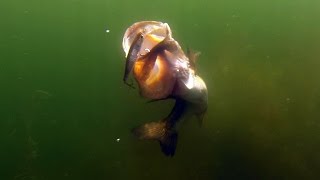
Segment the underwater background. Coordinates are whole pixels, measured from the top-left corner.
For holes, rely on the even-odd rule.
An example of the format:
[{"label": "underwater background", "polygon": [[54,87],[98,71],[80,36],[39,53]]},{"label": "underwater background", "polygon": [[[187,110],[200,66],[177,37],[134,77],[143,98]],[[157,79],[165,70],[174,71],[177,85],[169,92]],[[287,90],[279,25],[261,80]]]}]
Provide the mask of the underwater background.
[{"label": "underwater background", "polygon": [[[113,0],[59,0],[51,1],[29,0],[1,0],[0,5],[0,134],[0,179],[34,180],[125,179],[277,179],[320,179],[320,0],[275,0],[265,1],[247,0],[243,1],[231,0],[167,0],[155,1],[137,0],[133,1]],[[180,125],[178,145],[175,157],[169,158],[162,155],[158,142],[138,141],[130,132],[132,128],[146,122],[159,120],[170,112],[173,105],[171,100],[151,103],[140,97],[137,89],[131,89],[122,82],[125,59],[121,44],[124,31],[136,21],[155,20],[169,23],[173,36],[184,49],[188,47],[201,52],[197,65],[198,73],[207,84],[209,95],[209,109],[201,128],[195,118],[188,118]]]}]

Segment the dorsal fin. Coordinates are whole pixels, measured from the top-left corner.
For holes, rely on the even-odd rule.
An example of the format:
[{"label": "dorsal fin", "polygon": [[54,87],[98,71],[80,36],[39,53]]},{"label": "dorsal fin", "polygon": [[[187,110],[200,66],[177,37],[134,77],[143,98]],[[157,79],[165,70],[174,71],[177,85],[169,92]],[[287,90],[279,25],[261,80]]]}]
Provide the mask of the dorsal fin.
[{"label": "dorsal fin", "polygon": [[197,59],[201,53],[202,52],[196,51],[191,50],[188,46],[187,51],[187,55],[189,59],[190,66],[196,73],[196,63]]}]

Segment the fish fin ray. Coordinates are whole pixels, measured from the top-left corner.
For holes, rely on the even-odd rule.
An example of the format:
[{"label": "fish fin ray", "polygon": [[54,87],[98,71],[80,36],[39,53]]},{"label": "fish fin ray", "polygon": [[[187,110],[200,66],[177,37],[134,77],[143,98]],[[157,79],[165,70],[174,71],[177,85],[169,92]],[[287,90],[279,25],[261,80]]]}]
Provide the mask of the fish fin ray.
[{"label": "fish fin ray", "polygon": [[204,120],[205,113],[200,113],[202,114],[196,114],[197,119],[198,123],[198,124],[201,128],[203,124],[203,118]]},{"label": "fish fin ray", "polygon": [[166,122],[164,121],[159,121],[157,122],[152,122],[144,124],[138,127],[133,129],[132,132],[138,139],[145,140],[157,140],[160,144],[161,149],[163,153],[167,156],[174,156],[176,148],[178,135],[176,131],[173,129],[168,127]]},{"label": "fish fin ray", "polygon": [[187,50],[187,57],[188,55],[190,65],[192,69],[196,70],[196,62],[198,59],[198,58],[201,54],[201,52],[192,50],[188,47]]},{"label": "fish fin ray", "polygon": [[167,133],[165,137],[161,140],[159,140],[160,146],[163,153],[167,156],[172,156],[170,157],[174,156],[177,144],[178,136],[177,132],[176,131],[172,131],[174,132]]}]

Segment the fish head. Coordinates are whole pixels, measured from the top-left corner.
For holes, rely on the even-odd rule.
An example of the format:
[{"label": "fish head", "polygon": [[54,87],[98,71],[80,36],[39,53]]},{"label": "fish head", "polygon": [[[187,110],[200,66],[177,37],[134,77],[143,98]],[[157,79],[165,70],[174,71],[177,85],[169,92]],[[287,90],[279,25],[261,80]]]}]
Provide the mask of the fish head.
[{"label": "fish head", "polygon": [[140,56],[141,55],[145,55],[150,52],[151,48],[152,49],[166,38],[171,38],[172,34],[171,30],[168,24],[166,23],[161,22],[157,21],[142,21],[135,23],[129,27],[126,31],[124,35],[122,44],[124,52],[125,52],[127,58],[131,46],[132,46],[137,36],[142,36],[143,38],[143,42],[141,43],[141,47],[139,51]]}]

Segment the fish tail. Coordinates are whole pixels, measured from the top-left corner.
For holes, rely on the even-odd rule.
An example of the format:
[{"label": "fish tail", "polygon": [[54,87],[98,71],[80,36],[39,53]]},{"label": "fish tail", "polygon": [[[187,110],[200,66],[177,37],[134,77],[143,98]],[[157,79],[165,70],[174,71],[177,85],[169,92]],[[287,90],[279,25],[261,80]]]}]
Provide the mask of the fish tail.
[{"label": "fish tail", "polygon": [[185,111],[186,106],[186,102],[182,99],[176,98],[176,101],[174,106],[169,115],[164,119],[160,121],[147,123],[142,125],[139,127],[133,129],[132,131],[134,135],[140,139],[147,140],[155,140],[159,141],[162,152],[167,156],[174,156],[177,144],[178,136],[178,134],[175,127],[178,122],[181,118]]},{"label": "fish tail", "polygon": [[144,124],[132,130],[133,134],[140,139],[145,140],[155,140],[159,141],[162,152],[167,156],[174,156],[176,148],[177,143],[178,135],[176,131],[173,127],[169,126],[167,122],[165,121],[160,121],[156,122],[152,122]]}]

